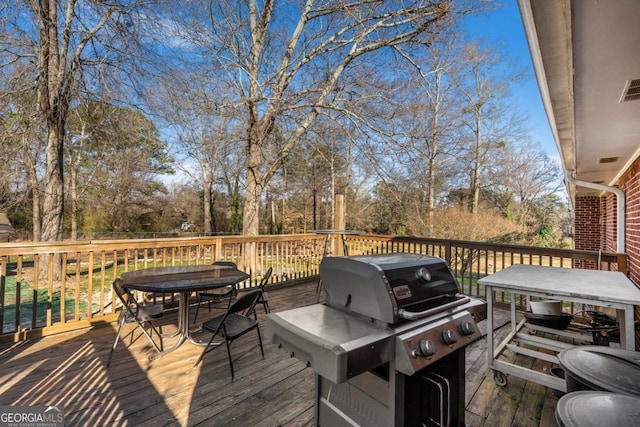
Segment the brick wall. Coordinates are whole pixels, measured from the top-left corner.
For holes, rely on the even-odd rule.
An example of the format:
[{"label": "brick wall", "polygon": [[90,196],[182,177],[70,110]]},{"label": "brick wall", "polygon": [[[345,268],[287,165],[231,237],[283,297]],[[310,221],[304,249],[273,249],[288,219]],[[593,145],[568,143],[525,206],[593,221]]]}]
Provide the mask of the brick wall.
[{"label": "brick wall", "polygon": [[575,249],[580,250],[596,250],[600,249],[601,235],[601,229],[600,198],[595,196],[586,196],[584,197],[576,197],[575,204],[575,221],[574,244]]},{"label": "brick wall", "polygon": [[[585,196],[581,197],[576,197],[575,203],[574,248],[578,250],[589,250],[596,251],[600,249],[602,230],[601,201],[599,197],[593,196]],[[595,264],[584,261],[576,261],[574,268],[595,268]]]},{"label": "brick wall", "polygon": [[[621,189],[625,192],[626,198],[626,223],[625,250],[628,255],[629,263],[629,278],[640,288],[640,157],[632,165],[621,177],[619,181]],[[636,350],[640,349],[640,331],[636,328]],[[636,320],[640,318],[640,306],[636,306],[635,311]]]},{"label": "brick wall", "polygon": [[[602,197],[590,196],[576,197],[575,204],[575,224],[574,245],[575,249],[584,250],[596,250],[601,249],[608,252],[617,252],[617,227],[616,215],[617,199],[613,193],[605,193]],[[619,179],[619,187],[625,194],[626,211],[625,220],[625,251],[629,257],[629,278],[640,287],[640,158],[638,158]]]},{"label": "brick wall", "polygon": [[620,188],[626,193],[626,233],[625,248],[629,258],[629,266],[630,278],[636,285],[640,285],[640,158],[638,158],[626,172],[620,177]]}]

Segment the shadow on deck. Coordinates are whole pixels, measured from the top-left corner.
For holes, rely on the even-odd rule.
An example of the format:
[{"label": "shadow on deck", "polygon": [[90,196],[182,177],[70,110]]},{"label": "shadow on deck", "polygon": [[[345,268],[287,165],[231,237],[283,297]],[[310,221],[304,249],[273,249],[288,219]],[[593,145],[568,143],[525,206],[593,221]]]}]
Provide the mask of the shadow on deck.
[{"label": "shadow on deck", "polygon": [[[147,356],[153,352],[150,343],[135,330],[135,341],[130,345],[130,336],[118,345],[110,368],[105,365],[115,335],[116,324],[67,333],[0,347],[0,406],[37,405],[57,405],[64,409],[65,425],[70,426],[132,425],[141,426],[179,425],[184,426],[200,425],[287,426],[312,426],[314,419],[314,371],[270,343],[265,343],[265,359],[261,359],[259,350],[252,351],[236,363],[236,381],[231,381],[226,352],[222,349],[210,352],[199,367],[192,368],[202,348],[187,343],[174,352],[151,362]],[[473,426],[556,426],[554,415],[557,397],[543,386],[517,378],[510,378],[506,387],[497,387],[487,367],[486,339],[480,339],[467,348],[466,385],[466,423]],[[317,302],[314,283],[270,290],[269,295],[272,310],[280,311]],[[504,325],[508,312],[495,312],[496,325]],[[241,338],[232,348],[234,354],[242,352],[244,343]],[[507,327],[495,330],[499,340]],[[173,313],[166,317],[169,324],[176,319]],[[478,325],[484,329],[486,321]],[[205,307],[200,313],[208,314]]]}]

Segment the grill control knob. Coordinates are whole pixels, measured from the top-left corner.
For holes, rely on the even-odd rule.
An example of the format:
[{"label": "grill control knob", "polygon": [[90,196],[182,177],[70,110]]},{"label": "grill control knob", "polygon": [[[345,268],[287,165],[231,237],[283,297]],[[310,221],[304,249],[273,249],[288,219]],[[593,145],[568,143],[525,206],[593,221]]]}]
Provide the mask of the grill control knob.
[{"label": "grill control knob", "polygon": [[451,329],[445,329],[442,333],[442,341],[447,345],[452,345],[457,342],[457,336],[455,332]]},{"label": "grill control knob", "polygon": [[435,343],[432,340],[428,339],[426,340],[421,340],[419,343],[419,351],[421,355],[425,357],[429,357],[435,354],[437,350]]},{"label": "grill control knob", "polygon": [[476,332],[475,324],[471,321],[464,321],[464,322],[460,324],[460,332],[461,334],[466,336],[471,335]]}]

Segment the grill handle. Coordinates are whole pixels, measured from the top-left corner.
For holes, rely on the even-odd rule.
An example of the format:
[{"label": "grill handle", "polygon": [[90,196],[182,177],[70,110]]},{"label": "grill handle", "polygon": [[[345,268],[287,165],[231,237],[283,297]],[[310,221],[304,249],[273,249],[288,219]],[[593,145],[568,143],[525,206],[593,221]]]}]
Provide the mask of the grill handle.
[{"label": "grill handle", "polygon": [[397,314],[399,318],[407,320],[418,320],[446,310],[450,308],[455,307],[459,305],[465,304],[470,301],[470,298],[466,296],[462,296],[462,298],[457,299],[451,302],[429,309],[423,311],[417,312],[408,311],[403,309],[399,309]]}]

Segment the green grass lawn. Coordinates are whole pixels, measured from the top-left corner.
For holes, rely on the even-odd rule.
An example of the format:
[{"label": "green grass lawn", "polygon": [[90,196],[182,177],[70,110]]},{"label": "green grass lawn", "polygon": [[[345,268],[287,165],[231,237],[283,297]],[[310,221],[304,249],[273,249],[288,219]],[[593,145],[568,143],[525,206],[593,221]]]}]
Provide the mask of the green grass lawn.
[{"label": "green grass lawn", "polygon": [[[52,323],[61,321],[61,296],[59,291],[53,293],[50,305],[47,289],[38,289],[36,292],[33,287],[23,280],[19,287],[19,291],[20,325],[24,328],[31,328],[35,308],[36,326],[42,326],[46,324],[47,313],[47,309],[51,306]],[[5,283],[5,289],[3,305],[3,319],[2,332],[12,331],[16,322],[16,313],[17,309],[16,300],[18,287],[15,277],[7,277]],[[65,302],[65,318],[73,318],[76,306],[76,301],[72,298],[66,297]],[[79,302],[79,313],[87,313],[88,303],[84,300]],[[96,311],[99,307],[94,304],[92,308]]]}]

